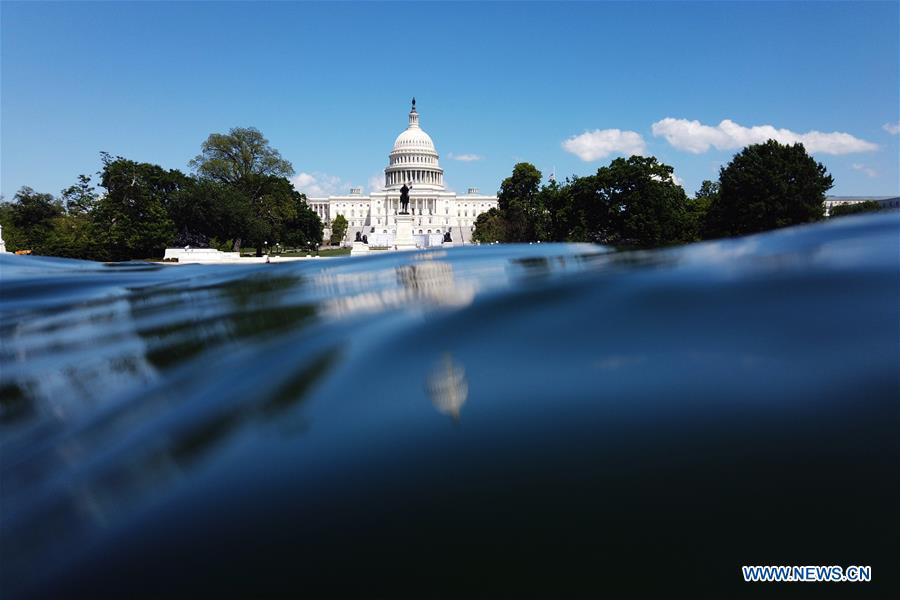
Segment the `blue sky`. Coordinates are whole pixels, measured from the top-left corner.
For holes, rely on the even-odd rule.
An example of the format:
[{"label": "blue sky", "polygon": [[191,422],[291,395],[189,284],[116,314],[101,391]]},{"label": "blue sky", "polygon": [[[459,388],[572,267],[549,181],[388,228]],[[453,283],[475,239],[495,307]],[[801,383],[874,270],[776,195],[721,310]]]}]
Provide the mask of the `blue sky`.
[{"label": "blue sky", "polygon": [[620,154],[650,154],[671,165],[690,195],[744,144],[772,135],[803,140],[835,177],[834,195],[898,194],[900,3],[363,3],[163,3],[159,2],[17,3],[1,3],[2,59],[0,78],[0,190],[8,200],[22,184],[53,194],[99,167],[99,151],[184,170],[210,132],[224,132],[235,126],[257,126],[296,168],[298,185],[308,192],[346,192],[350,185],[368,186],[380,177],[395,136],[405,128],[410,97],[417,97],[422,126],[434,138],[449,185],[460,192],[471,186],[493,193],[517,161],[531,161],[547,175],[591,174]]}]

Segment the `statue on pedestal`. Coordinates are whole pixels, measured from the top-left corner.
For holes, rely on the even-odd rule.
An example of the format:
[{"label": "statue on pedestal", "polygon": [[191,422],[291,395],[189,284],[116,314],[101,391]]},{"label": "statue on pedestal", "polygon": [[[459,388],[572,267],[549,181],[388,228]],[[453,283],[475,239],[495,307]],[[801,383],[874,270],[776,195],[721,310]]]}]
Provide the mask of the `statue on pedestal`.
[{"label": "statue on pedestal", "polygon": [[443,238],[443,242],[446,243],[452,243],[451,235],[449,230],[447,231],[446,231]]},{"label": "statue on pedestal", "polygon": [[409,193],[411,186],[404,184],[400,191],[401,194],[400,197],[401,210],[399,214],[408,214],[409,197]]},{"label": "statue on pedestal", "polygon": [[355,242],[362,242],[361,236],[361,232],[357,230],[355,238]]}]

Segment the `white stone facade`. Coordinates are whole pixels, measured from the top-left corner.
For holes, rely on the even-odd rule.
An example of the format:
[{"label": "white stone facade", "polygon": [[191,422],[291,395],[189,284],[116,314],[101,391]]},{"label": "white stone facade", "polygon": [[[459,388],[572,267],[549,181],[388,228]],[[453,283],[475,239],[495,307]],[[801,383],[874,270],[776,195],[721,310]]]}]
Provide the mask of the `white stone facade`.
[{"label": "white stone facade", "polygon": [[419,125],[419,119],[414,100],[407,129],[396,138],[385,172],[384,186],[380,190],[364,196],[359,188],[353,188],[348,195],[307,199],[308,204],[325,223],[327,240],[332,220],[342,214],[348,222],[348,231],[344,241],[354,240],[356,231],[367,236],[370,246],[393,246],[397,234],[396,217],[400,209],[400,188],[405,184],[410,187],[409,211],[412,216],[413,234],[419,247],[439,245],[445,233],[449,230],[454,243],[469,243],[477,216],[497,206],[497,196],[480,195],[477,189],[471,187],[465,195],[446,190],[438,153],[431,138]]}]

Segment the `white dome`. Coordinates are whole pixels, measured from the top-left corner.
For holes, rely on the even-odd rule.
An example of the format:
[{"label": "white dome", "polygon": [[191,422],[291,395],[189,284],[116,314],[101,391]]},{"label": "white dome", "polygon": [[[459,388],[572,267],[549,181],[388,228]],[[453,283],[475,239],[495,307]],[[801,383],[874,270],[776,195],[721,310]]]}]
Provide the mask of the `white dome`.
[{"label": "white dome", "polygon": [[412,125],[398,136],[394,142],[393,151],[407,151],[411,150],[424,151],[437,154],[432,138],[416,124]]},{"label": "white dome", "polygon": [[398,189],[405,184],[418,188],[444,190],[443,172],[439,164],[439,156],[431,137],[419,126],[419,116],[415,107],[415,99],[409,114],[408,128],[398,135],[389,156],[389,163],[385,171],[385,189]]}]

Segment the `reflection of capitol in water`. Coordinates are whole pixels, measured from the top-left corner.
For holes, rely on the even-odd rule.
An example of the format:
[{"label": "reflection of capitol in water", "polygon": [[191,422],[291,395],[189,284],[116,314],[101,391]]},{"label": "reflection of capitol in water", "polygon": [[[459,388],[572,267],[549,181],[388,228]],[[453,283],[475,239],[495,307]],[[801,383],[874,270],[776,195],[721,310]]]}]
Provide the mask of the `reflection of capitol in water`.
[{"label": "reflection of capitol in water", "polygon": [[325,274],[316,279],[316,284],[334,292],[335,296],[325,304],[324,313],[333,317],[344,317],[357,313],[380,312],[392,309],[409,309],[419,307],[463,307],[472,303],[478,288],[470,281],[456,279],[449,263],[426,259],[414,264],[406,264],[389,269],[350,274]]},{"label": "reflection of capitol in water", "polygon": [[437,410],[458,420],[460,415],[460,410],[467,400],[468,392],[468,384],[463,367],[455,362],[449,354],[445,354],[429,375],[427,382],[427,389],[433,404]]}]

